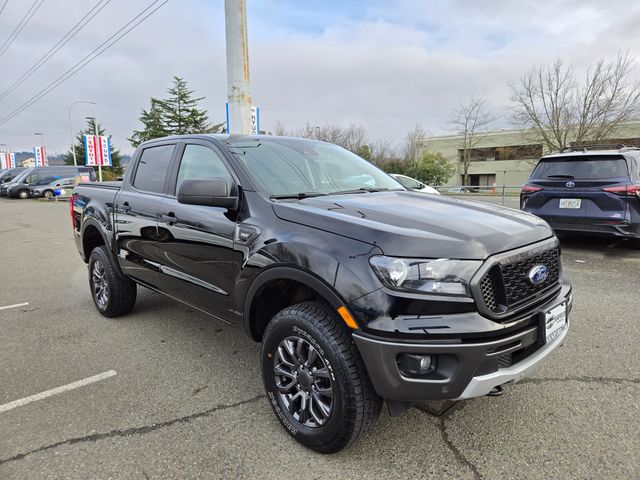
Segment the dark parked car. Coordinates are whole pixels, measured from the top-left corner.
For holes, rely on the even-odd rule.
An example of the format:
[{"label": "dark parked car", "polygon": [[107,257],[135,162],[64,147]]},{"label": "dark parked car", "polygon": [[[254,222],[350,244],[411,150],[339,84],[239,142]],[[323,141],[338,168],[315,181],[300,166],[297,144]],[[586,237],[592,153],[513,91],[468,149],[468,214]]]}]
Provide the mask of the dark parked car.
[{"label": "dark parked car", "polygon": [[574,232],[632,238],[640,238],[640,149],[622,147],[613,149],[599,150],[591,150],[584,148],[551,154],[541,158],[521,192],[521,209],[545,219],[557,231]]},{"label": "dark parked car", "polygon": [[56,191],[60,192],[60,194],[66,193],[68,190],[69,194],[76,184],[76,177],[68,178],[57,180],[55,180],[48,184],[34,187],[30,187],[30,196],[36,198],[41,198],[39,197],[50,199],[54,197]]},{"label": "dark parked car", "polygon": [[0,186],[0,195],[4,195],[24,199],[29,198],[30,188],[48,185],[52,182],[63,178],[78,177],[84,178],[88,181],[95,181],[96,177],[93,167],[77,166],[53,166],[49,167],[37,167],[24,169],[20,174],[16,176],[10,181]]},{"label": "dark parked car", "polygon": [[306,447],[327,453],[346,448],[375,423],[384,399],[393,416],[417,402],[438,399],[464,399],[502,392],[500,386],[520,380],[550,356],[567,335],[572,300],[571,289],[563,274],[558,241],[546,223],[535,216],[500,207],[408,191],[377,167],[341,147],[311,140],[265,136],[191,135],[155,139],[139,146],[122,183],[78,185],[71,196],[71,217],[77,248],[88,267],[90,291],[97,310],[107,318],[127,314],[134,308],[138,284],[167,295],[226,323],[242,325],[248,336],[262,344],[260,359],[268,402],[286,431]]},{"label": "dark parked car", "polygon": [[6,189],[3,188],[5,184],[10,183],[13,179],[26,170],[25,168],[14,168],[10,169],[4,169],[0,175],[0,196],[6,196]]}]

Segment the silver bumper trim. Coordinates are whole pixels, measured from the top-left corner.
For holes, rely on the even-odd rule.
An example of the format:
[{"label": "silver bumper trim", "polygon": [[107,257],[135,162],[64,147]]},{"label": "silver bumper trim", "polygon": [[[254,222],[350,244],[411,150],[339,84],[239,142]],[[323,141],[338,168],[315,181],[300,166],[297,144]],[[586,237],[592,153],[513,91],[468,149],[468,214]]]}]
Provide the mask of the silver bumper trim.
[{"label": "silver bumper trim", "polygon": [[556,348],[562,344],[568,332],[570,324],[567,319],[567,325],[561,335],[551,343],[542,347],[537,351],[520,362],[510,367],[485,375],[473,377],[468,385],[460,396],[454,400],[461,400],[488,395],[494,387],[512,382],[515,383],[534,372],[540,365]]}]

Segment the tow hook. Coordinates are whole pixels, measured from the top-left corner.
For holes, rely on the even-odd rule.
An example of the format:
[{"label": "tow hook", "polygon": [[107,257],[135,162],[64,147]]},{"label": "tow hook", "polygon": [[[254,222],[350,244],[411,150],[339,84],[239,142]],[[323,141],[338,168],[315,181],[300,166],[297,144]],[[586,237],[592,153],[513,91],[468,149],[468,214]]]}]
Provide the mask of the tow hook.
[{"label": "tow hook", "polygon": [[498,385],[499,386],[495,386],[487,395],[487,396],[494,397],[500,396],[504,393],[503,392],[502,386]]}]

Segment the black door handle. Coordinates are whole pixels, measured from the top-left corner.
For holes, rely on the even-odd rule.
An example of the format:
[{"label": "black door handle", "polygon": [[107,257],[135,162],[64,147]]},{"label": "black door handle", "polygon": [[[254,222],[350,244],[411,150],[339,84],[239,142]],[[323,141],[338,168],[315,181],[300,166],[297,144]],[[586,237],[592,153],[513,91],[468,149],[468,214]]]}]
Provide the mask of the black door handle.
[{"label": "black door handle", "polygon": [[131,208],[128,202],[125,201],[122,205],[121,208],[122,211],[125,212],[125,213],[130,211],[131,209]]},{"label": "black door handle", "polygon": [[175,224],[178,220],[178,219],[173,212],[169,212],[168,214],[162,214],[160,217],[162,221],[170,225]]}]

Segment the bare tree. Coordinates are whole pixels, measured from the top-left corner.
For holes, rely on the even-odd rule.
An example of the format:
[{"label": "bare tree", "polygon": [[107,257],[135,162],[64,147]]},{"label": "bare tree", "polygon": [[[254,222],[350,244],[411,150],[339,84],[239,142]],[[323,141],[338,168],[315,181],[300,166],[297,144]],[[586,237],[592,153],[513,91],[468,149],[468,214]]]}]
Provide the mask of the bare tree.
[{"label": "bare tree", "polygon": [[498,118],[490,111],[485,98],[472,96],[466,103],[460,103],[458,107],[452,112],[449,123],[462,138],[461,147],[462,152],[463,184],[468,186],[469,182],[468,171],[472,156],[472,151],[486,135],[490,124]]},{"label": "bare tree", "polygon": [[387,140],[380,140],[371,144],[371,156],[370,161],[375,164],[379,166],[387,162],[392,159],[397,159],[398,156],[395,150],[391,141]]},{"label": "bare tree", "polygon": [[315,139],[339,145],[355,153],[360,154],[366,150],[370,152],[369,140],[365,129],[362,125],[356,124],[351,124],[345,128],[335,124],[329,124],[322,126],[313,126],[308,123],[296,132],[296,136]]},{"label": "bare tree", "polygon": [[406,134],[402,146],[402,157],[405,162],[412,162],[417,160],[418,152],[422,148],[426,138],[432,135],[426,131],[418,124]]},{"label": "bare tree", "polygon": [[273,134],[277,136],[286,136],[288,135],[284,125],[282,122],[278,121],[277,123]]},{"label": "bare tree", "polygon": [[573,141],[577,144],[604,141],[611,137],[612,131],[623,122],[640,118],[640,84],[631,78],[635,65],[628,53],[619,53],[615,60],[607,61],[601,59],[587,71],[584,81],[580,83],[577,79],[573,65],[566,66],[559,60],[547,65],[536,66],[522,77],[517,83],[511,85],[511,100],[514,105],[513,120],[515,124],[531,131],[536,138],[541,139],[549,150],[563,149],[570,146]]}]

